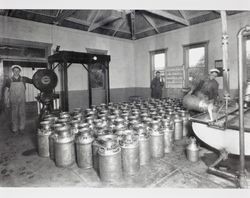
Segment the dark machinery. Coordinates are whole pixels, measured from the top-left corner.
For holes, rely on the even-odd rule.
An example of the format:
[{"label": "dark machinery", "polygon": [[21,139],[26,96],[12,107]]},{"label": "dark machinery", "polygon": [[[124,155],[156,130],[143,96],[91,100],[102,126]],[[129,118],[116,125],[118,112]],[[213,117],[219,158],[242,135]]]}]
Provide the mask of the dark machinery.
[{"label": "dark machinery", "polygon": [[49,69],[40,69],[34,74],[32,78],[34,86],[39,90],[41,91],[36,98],[38,101],[38,102],[42,104],[42,108],[40,114],[40,119],[41,119],[46,115],[52,112],[53,110],[53,100],[57,98],[58,98],[58,94],[55,94],[54,91],[53,91],[57,84],[58,80],[57,76],[53,70]]},{"label": "dark machinery", "polygon": [[93,105],[92,104],[92,96],[91,75],[92,69],[91,64],[94,64],[99,63],[103,65],[103,69],[105,82],[104,81],[105,87],[105,102],[107,105],[110,101],[110,95],[109,74],[109,68],[110,56],[108,55],[104,55],[85,53],[69,51],[59,51],[54,54],[48,57],[48,61],[51,69],[53,70],[58,66],[60,66],[61,89],[61,93],[60,91],[61,97],[61,108],[64,112],[69,110],[68,97],[68,69],[71,65],[72,64],[80,64],[87,70],[88,74],[88,80],[89,102],[89,106]]}]

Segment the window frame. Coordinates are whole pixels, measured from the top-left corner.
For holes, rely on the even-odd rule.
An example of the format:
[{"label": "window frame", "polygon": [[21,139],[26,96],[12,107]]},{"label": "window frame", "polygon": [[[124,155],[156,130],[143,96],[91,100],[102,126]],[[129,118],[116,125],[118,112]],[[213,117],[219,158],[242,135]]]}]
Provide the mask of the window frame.
[{"label": "window frame", "polygon": [[159,54],[164,54],[165,56],[165,60],[164,75],[164,79],[165,77],[167,65],[167,50],[169,49],[165,48],[161,48],[163,49],[159,49],[148,52],[150,53],[150,80],[152,80],[155,76],[154,61],[154,55]]},{"label": "window frame", "polygon": [[[188,69],[191,68],[204,68],[205,75],[207,76],[208,74],[208,47],[209,41],[202,41],[204,42],[199,42],[187,44],[183,45],[183,55],[184,71],[184,83],[186,87],[188,84]],[[205,59],[204,57],[205,63],[205,67],[189,67],[189,56],[188,50],[195,48],[199,48],[200,47],[204,47],[205,49]]]}]

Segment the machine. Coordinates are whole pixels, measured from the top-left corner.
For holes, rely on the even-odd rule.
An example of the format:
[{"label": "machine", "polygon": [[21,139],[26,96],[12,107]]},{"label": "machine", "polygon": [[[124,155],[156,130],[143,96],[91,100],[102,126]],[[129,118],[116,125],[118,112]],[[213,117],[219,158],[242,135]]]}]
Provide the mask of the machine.
[{"label": "machine", "polygon": [[40,92],[36,98],[41,105],[42,103],[42,107],[40,113],[40,120],[43,119],[44,116],[52,112],[54,108],[53,105],[54,98],[55,99],[59,97],[59,95],[54,93],[54,89],[56,86],[58,81],[57,76],[53,70],[49,69],[40,69],[34,74],[32,78],[34,86],[39,90],[40,90]]}]

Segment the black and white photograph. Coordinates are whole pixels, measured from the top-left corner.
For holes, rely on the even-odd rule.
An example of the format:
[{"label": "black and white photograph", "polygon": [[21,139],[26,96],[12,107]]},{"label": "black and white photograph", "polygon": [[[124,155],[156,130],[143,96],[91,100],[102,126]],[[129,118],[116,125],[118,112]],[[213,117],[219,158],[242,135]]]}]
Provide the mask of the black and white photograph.
[{"label": "black and white photograph", "polygon": [[30,188],[63,188],[98,189],[157,189],[164,190],[193,189],[240,190],[250,188],[250,6],[242,9],[234,9],[215,5],[211,8],[192,6],[185,8],[180,5],[155,7],[132,5],[114,7],[109,5],[102,7],[82,6],[66,6],[54,5],[50,8],[26,6],[8,7],[1,2],[0,11],[0,188],[5,189],[10,187],[15,189]]}]

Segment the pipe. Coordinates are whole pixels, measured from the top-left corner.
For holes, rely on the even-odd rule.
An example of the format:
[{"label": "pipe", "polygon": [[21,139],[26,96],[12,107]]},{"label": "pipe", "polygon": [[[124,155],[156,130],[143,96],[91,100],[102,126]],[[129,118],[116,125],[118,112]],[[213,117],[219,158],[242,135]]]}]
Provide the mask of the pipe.
[{"label": "pipe", "polygon": [[224,10],[222,10],[220,11],[222,23],[222,41],[223,59],[223,91],[225,96],[229,96],[229,92],[230,88],[229,83],[229,77],[228,60],[228,41],[227,26],[226,11]]},{"label": "pipe", "polygon": [[219,170],[213,167],[209,167],[207,171],[208,173],[224,178],[234,182],[238,188],[239,185],[239,181],[238,177],[234,174]]},{"label": "pipe", "polygon": [[243,89],[243,54],[242,50],[243,43],[242,45],[243,38],[243,34],[250,31],[250,26],[246,26],[241,29],[240,30],[237,35],[238,39],[238,74],[239,102],[239,116],[240,114],[239,121],[239,135],[240,155],[240,179],[246,178],[244,177],[246,176],[245,169],[245,151],[244,132],[244,111],[243,107],[244,103]]}]

